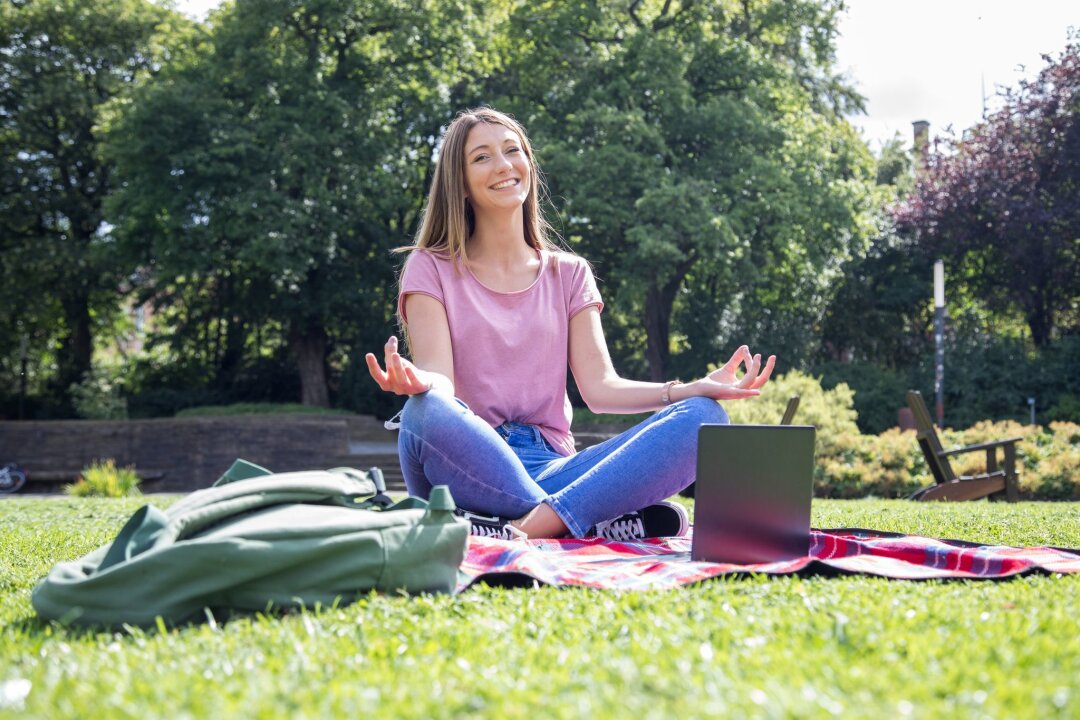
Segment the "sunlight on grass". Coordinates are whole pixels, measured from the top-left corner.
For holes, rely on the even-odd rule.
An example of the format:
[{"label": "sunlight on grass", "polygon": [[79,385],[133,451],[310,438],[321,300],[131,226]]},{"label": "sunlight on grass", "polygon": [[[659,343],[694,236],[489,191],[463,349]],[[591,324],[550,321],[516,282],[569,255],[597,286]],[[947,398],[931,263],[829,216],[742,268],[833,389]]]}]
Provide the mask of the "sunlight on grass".
[{"label": "sunlight on grass", "polygon": [[[671,591],[617,593],[582,589],[509,590],[483,587],[455,596],[371,596],[351,606],[268,617],[260,615],[173,630],[74,631],[36,619],[28,600],[33,585],[57,560],[74,558],[109,540],[141,500],[11,498],[0,502],[0,683],[30,682],[23,704],[0,705],[0,715],[67,717],[103,716],[288,717],[364,716],[414,718],[486,717],[621,718],[729,717],[1076,716],[1080,709],[1074,669],[1080,665],[1080,622],[1075,611],[1080,576],[1032,576],[1001,582],[905,582],[866,577],[753,577],[716,580]],[[1080,546],[1080,505],[1061,503],[923,505],[896,501],[815,501],[815,526],[858,526],[993,542]]]}]

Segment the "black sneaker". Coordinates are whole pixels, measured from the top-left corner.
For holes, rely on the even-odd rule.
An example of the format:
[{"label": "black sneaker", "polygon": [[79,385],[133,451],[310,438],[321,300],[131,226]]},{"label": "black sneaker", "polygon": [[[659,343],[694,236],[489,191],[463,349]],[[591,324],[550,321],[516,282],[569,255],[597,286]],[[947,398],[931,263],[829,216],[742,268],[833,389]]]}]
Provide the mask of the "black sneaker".
[{"label": "black sneaker", "polygon": [[639,510],[621,515],[611,520],[598,523],[595,528],[595,536],[610,540],[624,541],[658,537],[682,536],[687,533],[689,525],[687,512],[681,505],[667,501],[662,501]]},{"label": "black sneaker", "polygon": [[455,509],[454,514],[470,522],[470,535],[480,536],[506,540],[513,540],[527,537],[525,533],[513,527],[507,519],[497,516],[487,516],[478,514],[460,509]]}]

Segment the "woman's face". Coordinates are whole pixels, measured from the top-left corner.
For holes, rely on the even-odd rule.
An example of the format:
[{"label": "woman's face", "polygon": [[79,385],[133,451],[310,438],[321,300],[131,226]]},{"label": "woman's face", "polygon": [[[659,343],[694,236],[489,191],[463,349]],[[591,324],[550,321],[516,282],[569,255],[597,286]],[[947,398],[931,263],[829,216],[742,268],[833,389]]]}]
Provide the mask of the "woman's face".
[{"label": "woman's face", "polygon": [[499,124],[479,123],[470,130],[465,143],[465,176],[466,194],[476,213],[486,210],[512,209],[522,207],[531,189],[531,167],[521,139],[514,130]]}]

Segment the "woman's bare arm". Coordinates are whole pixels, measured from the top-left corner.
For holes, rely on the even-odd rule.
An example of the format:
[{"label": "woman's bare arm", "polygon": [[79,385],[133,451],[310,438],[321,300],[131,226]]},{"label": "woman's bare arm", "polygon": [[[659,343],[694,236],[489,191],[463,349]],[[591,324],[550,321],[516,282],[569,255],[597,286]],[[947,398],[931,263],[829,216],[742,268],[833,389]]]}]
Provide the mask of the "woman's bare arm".
[{"label": "woman's bare arm", "polygon": [[414,293],[406,296],[405,302],[411,361],[400,356],[397,337],[391,336],[384,347],[385,372],[380,366],[374,354],[368,353],[366,357],[369,372],[382,389],[400,395],[414,395],[434,389],[454,395],[454,373],[452,347],[445,309],[440,301],[424,294]]},{"label": "woman's bare arm", "polygon": [[[589,307],[575,315],[570,322],[570,365],[582,397],[592,412],[603,413],[630,413],[652,411],[663,407],[662,396],[665,384],[635,381],[621,378],[614,369],[602,329],[599,310],[595,307]],[[737,399],[756,396],[771,374],[776,358],[771,355],[762,368],[761,355],[752,355],[746,346],[741,346],[723,367],[698,380],[670,387],[669,401],[673,402],[695,396],[710,397],[714,399]],[[736,375],[740,365],[745,366],[745,374],[740,378]]]}]

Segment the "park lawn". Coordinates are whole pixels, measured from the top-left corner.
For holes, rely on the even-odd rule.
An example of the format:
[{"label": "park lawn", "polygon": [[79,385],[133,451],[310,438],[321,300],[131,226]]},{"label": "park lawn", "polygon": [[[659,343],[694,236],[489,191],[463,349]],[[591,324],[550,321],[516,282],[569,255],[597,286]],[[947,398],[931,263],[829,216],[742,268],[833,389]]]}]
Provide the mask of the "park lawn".
[{"label": "park lawn", "polygon": [[[456,597],[372,596],[351,606],[277,616],[258,616],[167,631],[85,632],[38,621],[30,605],[30,590],[55,562],[76,557],[109,540],[140,500],[9,498],[0,502],[0,717],[248,717],[513,718],[866,717],[1080,717],[1080,576],[1030,576],[1006,581],[905,582],[866,577],[755,577],[716,580],[672,591],[610,592],[579,589],[472,589]],[[814,525],[821,527],[858,526],[995,543],[1080,546],[1080,503],[918,505],[902,501],[839,501],[815,500]],[[16,698],[27,680],[31,686],[22,706]]]}]

